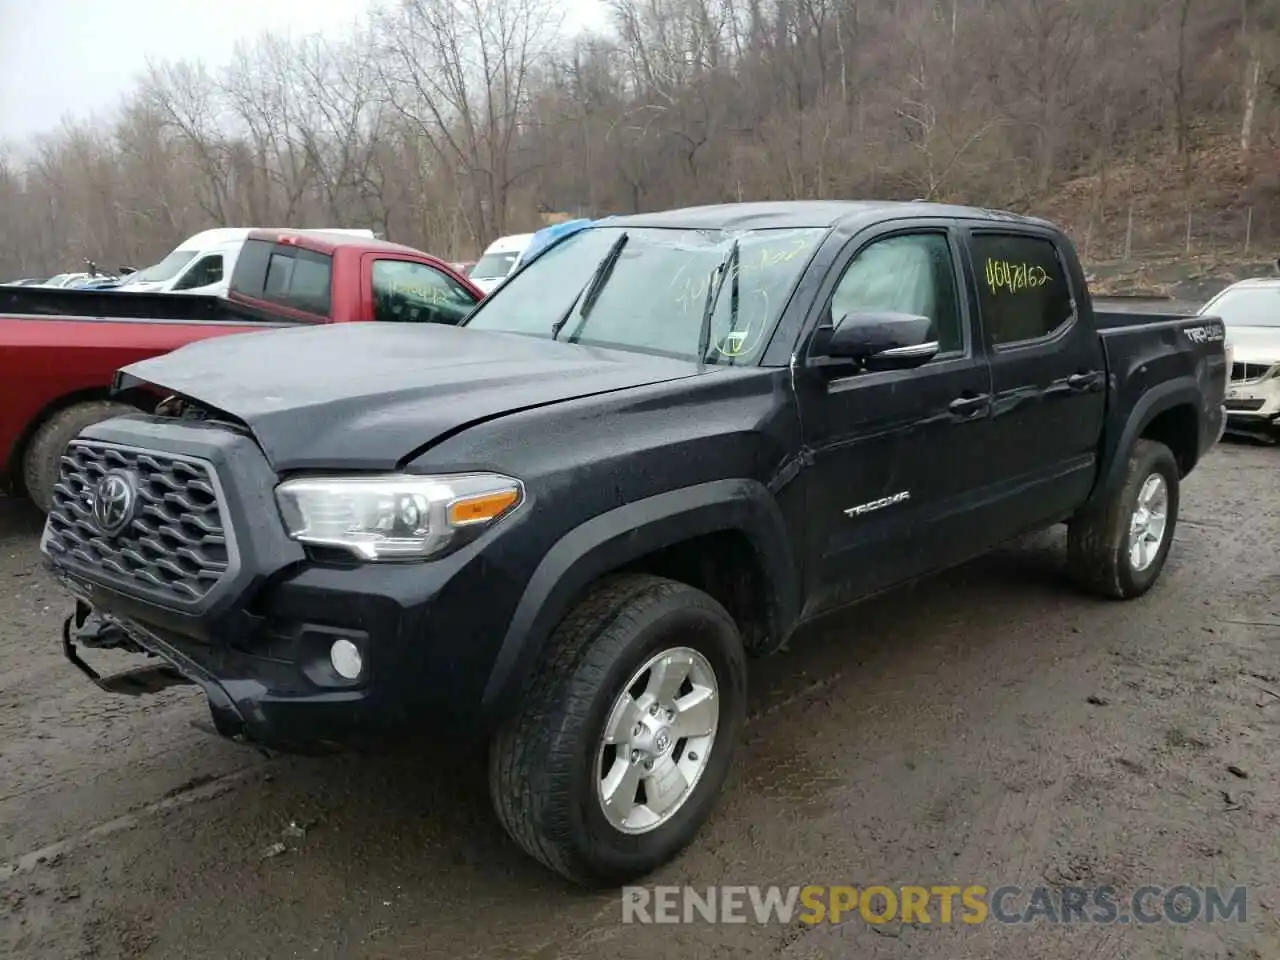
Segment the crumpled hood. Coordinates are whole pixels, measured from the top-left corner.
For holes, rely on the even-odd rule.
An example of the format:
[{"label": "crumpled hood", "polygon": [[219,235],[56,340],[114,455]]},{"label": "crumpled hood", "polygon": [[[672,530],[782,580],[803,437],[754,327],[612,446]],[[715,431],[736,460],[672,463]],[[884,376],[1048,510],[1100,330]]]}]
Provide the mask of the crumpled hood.
[{"label": "crumpled hood", "polygon": [[277,472],[309,468],[392,469],[408,455],[469,424],[526,408],[696,375],[695,363],[516,335],[430,324],[420,325],[366,322],[230,335],[198,341],[167,354],[128,365],[121,370],[118,389],[145,382],[232,415],[248,425]]}]

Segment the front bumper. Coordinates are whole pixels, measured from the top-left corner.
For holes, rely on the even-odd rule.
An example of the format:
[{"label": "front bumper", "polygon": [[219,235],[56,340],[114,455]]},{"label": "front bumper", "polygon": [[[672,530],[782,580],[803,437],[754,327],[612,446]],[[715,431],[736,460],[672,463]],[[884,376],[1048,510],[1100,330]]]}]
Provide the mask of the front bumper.
[{"label": "front bumper", "polygon": [[[134,416],[87,428],[81,438],[197,458],[211,465],[220,486],[235,556],[224,577],[201,600],[172,603],[47,548],[44,563],[76,598],[76,609],[65,626],[63,642],[67,658],[104,689],[119,693],[145,694],[179,682],[196,684],[206,693],[215,731],[224,736],[292,753],[310,753],[377,744],[410,729],[447,730],[452,738],[485,731],[490,723],[483,694],[525,580],[510,571],[520,568],[490,532],[454,553],[429,563],[344,565],[317,562],[285,534],[271,494],[275,479],[259,449],[245,436],[177,422]],[[116,647],[147,655],[157,664],[119,677],[99,677],[78,648]],[[340,638],[358,646],[365,669],[353,682],[338,675],[330,662],[330,648]],[[524,521],[515,515],[502,525],[508,533]]]},{"label": "front bumper", "polygon": [[1280,379],[1272,378],[1259,381],[1237,381],[1229,383],[1224,402],[1231,425],[1250,425],[1256,428],[1273,426],[1280,422]]},{"label": "front bumper", "polygon": [[[156,693],[171,686],[198,685],[207,697],[214,732],[229,739],[291,753],[304,754],[326,753],[356,746],[375,746],[393,732],[395,711],[389,708],[384,691],[372,685],[346,690],[309,689],[299,681],[299,664],[231,650],[217,652],[178,636],[162,637],[136,620],[119,619],[95,609],[78,599],[74,611],[63,624],[63,651],[68,660],[106,692],[139,696]],[[151,661],[146,665],[103,677],[83,658],[80,647],[124,649],[146,655]]]}]

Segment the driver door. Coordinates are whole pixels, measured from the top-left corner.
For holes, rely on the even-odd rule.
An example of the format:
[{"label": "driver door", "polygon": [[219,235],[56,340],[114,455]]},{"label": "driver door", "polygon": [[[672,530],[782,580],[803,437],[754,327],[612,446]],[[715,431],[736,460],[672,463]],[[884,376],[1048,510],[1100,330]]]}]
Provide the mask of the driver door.
[{"label": "driver door", "polygon": [[368,319],[379,322],[413,322],[457,325],[473,311],[479,301],[472,293],[445,273],[419,261],[372,255],[364,257],[364,286]]},{"label": "driver door", "polygon": [[854,237],[826,279],[818,325],[833,324],[851,313],[899,312],[928,317],[932,321],[930,338],[939,342],[939,352],[925,364],[909,369],[867,371],[854,368],[806,366],[801,391],[801,411],[806,443],[815,459],[810,470],[807,567],[812,614],[833,608],[979,552],[985,543],[974,507],[993,478],[984,454],[990,423],[990,372],[962,279],[964,274],[952,225],[933,223]]}]

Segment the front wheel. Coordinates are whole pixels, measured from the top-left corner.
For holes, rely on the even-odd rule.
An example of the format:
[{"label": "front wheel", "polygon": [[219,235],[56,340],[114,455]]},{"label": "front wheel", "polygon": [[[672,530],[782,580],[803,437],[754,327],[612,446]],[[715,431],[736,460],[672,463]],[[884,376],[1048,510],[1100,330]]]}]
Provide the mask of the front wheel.
[{"label": "front wheel", "polygon": [[1132,599],[1147,592],[1159,577],[1171,547],[1179,509],[1180,471],[1170,448],[1156,441],[1139,439],[1130,454],[1122,482],[1108,500],[1095,509],[1073,519],[1069,525],[1068,564],[1074,579],[1088,591],[1112,599]]},{"label": "front wheel", "polygon": [[603,581],[584,598],[557,629],[518,714],[495,738],[490,751],[490,790],[496,813],[507,831],[527,853],[570,880],[583,885],[620,884],[641,877],[675,857],[691,841],[707,818],[727,777],[745,718],[746,660],[737,628],[725,610],[708,595],[687,585],[648,575],[626,575]]}]

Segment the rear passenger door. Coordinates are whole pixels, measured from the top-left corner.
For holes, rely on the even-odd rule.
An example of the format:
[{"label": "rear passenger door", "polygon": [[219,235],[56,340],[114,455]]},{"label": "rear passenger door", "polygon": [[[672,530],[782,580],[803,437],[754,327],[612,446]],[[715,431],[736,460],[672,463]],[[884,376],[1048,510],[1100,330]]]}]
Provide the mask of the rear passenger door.
[{"label": "rear passenger door", "polygon": [[364,258],[365,299],[370,305],[371,320],[383,322],[438,323],[457,326],[475,307],[479,301],[467,288],[445,273],[428,264],[417,261],[373,255]]},{"label": "rear passenger door", "polygon": [[1001,538],[1065,518],[1087,496],[1093,482],[1105,404],[1105,365],[1100,339],[1090,325],[1081,321],[1078,306],[1083,278],[1073,275],[1056,234],[1030,227],[970,228],[967,238],[977,300],[992,379],[992,417],[988,453],[1001,481],[995,533]]}]

